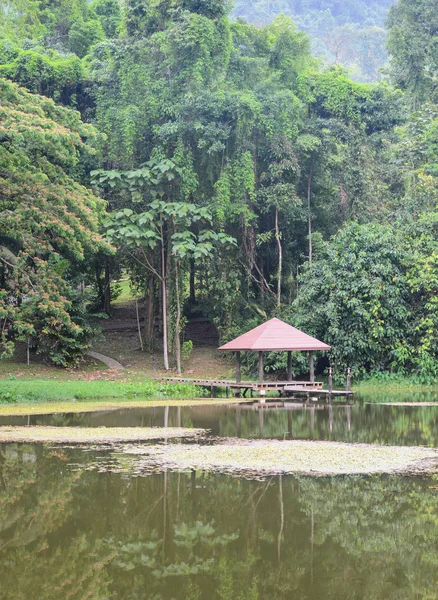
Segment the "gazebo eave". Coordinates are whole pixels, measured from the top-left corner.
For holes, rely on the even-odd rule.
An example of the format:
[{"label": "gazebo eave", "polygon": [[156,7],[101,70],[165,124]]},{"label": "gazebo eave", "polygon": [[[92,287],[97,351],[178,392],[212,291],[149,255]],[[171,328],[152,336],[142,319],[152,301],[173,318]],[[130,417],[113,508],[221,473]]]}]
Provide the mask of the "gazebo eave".
[{"label": "gazebo eave", "polygon": [[258,351],[267,352],[280,352],[311,351],[315,352],[320,351],[328,351],[332,349],[329,345],[325,345],[325,347],[318,347],[316,346],[312,347],[308,346],[304,347],[296,347],[292,348],[288,347],[271,348],[264,348],[254,347],[256,348],[241,347],[231,348],[221,347],[217,350],[225,352],[260,352]]}]

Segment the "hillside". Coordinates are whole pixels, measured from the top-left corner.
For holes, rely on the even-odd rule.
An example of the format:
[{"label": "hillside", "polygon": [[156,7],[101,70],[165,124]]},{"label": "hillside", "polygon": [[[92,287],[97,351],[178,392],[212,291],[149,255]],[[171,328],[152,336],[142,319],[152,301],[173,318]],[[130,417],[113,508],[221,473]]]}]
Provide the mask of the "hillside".
[{"label": "hillside", "polygon": [[346,65],[350,70],[352,78],[358,81],[371,82],[380,79],[379,69],[387,62],[385,20],[392,0],[272,0],[235,0],[232,15],[234,19],[242,18],[256,25],[264,25],[270,22],[278,15],[282,13],[293,18],[299,29],[306,31],[311,36],[313,52],[322,58],[325,63]]}]

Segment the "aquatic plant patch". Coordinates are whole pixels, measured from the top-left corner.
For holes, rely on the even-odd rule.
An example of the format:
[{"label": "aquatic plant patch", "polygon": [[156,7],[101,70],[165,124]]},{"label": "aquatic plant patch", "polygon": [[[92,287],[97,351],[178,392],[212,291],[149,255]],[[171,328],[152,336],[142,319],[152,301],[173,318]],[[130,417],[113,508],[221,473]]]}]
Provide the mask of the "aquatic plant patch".
[{"label": "aquatic plant patch", "polygon": [[438,467],[438,450],[434,448],[382,446],[367,444],[352,444],[331,442],[218,439],[211,445],[185,443],[181,444],[142,446],[124,446],[123,453],[139,456],[138,460],[132,462],[132,468],[140,475],[167,469],[216,471],[245,477],[256,478],[279,474],[299,474],[315,476],[386,473],[417,474],[436,471]]},{"label": "aquatic plant patch", "polygon": [[0,442],[39,443],[70,444],[94,444],[98,443],[107,444],[126,442],[139,442],[172,438],[197,438],[206,434],[206,430],[200,429],[148,427],[63,427],[41,426],[2,426],[0,430]]},{"label": "aquatic plant patch", "polygon": [[83,413],[121,410],[133,408],[145,408],[171,406],[199,406],[230,405],[248,402],[248,399],[237,398],[231,399],[206,399],[199,398],[184,400],[171,399],[153,400],[147,399],[126,400],[122,399],[117,399],[82,401],[43,402],[8,405],[0,405],[0,416],[44,415],[66,413]]}]

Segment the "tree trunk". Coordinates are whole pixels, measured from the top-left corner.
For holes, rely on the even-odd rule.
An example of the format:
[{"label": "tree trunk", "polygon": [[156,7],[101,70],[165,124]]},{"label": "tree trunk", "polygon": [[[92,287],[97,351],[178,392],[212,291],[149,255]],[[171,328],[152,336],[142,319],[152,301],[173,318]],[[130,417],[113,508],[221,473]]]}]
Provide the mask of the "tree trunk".
[{"label": "tree trunk", "polygon": [[312,228],[311,205],[311,187],[312,183],[313,163],[313,157],[311,157],[308,179],[307,201],[308,217],[308,235],[309,253],[308,257],[309,259],[309,263],[312,263]]},{"label": "tree trunk", "polygon": [[103,309],[106,314],[111,315],[111,292],[110,285],[111,281],[110,274],[109,260],[107,257],[105,260],[105,275],[104,296]]},{"label": "tree trunk", "polygon": [[190,305],[193,307],[196,303],[195,277],[195,261],[192,259],[190,262],[190,281],[189,285],[190,289],[189,295],[190,293]]},{"label": "tree trunk", "polygon": [[168,349],[168,326],[167,303],[167,293],[166,270],[165,252],[163,230],[161,225],[161,276],[162,298],[162,312],[163,334],[163,356],[164,368],[167,372],[169,370]]},{"label": "tree trunk", "polygon": [[[99,309],[103,311],[104,303],[104,286],[101,277],[100,278],[101,272],[101,266],[97,260],[96,259],[95,266],[95,279],[98,290],[98,295]],[[2,287],[1,283],[0,287]]]},{"label": "tree trunk", "polygon": [[145,337],[147,346],[150,351],[153,347],[153,336],[154,314],[154,279],[151,275],[148,279],[148,282],[146,296],[146,305],[147,309],[146,313],[145,332]]},{"label": "tree trunk", "polygon": [[138,301],[137,297],[135,301],[136,309],[136,315],[138,334],[139,338],[140,348],[143,353],[144,350],[143,341],[141,331],[140,321],[139,312]]},{"label": "tree trunk", "polygon": [[282,258],[283,256],[280,235],[278,219],[278,206],[275,209],[275,236],[277,241],[278,251],[278,263],[277,286],[277,308],[280,308],[281,302],[281,295],[282,273]]},{"label": "tree trunk", "polygon": [[181,374],[182,370],[181,365],[181,348],[180,333],[181,311],[180,297],[179,286],[179,271],[178,262],[176,262],[175,269],[175,290],[176,296],[177,310],[175,326],[175,352],[177,367],[177,373]]}]

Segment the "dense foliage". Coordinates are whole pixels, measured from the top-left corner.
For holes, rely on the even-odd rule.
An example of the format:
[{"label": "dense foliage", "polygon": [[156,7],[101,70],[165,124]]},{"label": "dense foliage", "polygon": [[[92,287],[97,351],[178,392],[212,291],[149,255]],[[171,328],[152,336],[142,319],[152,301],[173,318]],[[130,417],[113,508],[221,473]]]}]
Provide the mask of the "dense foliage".
[{"label": "dense foliage", "polygon": [[99,216],[105,209],[104,203],[77,181],[74,174],[75,167],[93,149],[89,145],[97,135],[91,126],[82,123],[78,114],[56,105],[52,100],[31,94],[7,80],[0,79],[0,283],[0,317],[2,324],[0,346],[3,354],[9,355],[13,352],[15,340],[27,340],[38,347],[38,351],[47,354],[55,363],[65,365],[74,361],[87,346],[90,329],[84,320],[82,304],[84,300],[72,284],[65,280],[66,274],[73,271],[76,264],[98,249],[109,251],[109,246],[98,233]]},{"label": "dense foliage", "polygon": [[[172,365],[172,355],[181,370],[181,340],[187,320],[198,314],[213,320],[224,340],[276,314],[328,341],[334,347],[330,359],[340,373],[349,365],[358,373],[391,371],[433,377],[438,369],[436,338],[438,319],[436,302],[437,144],[438,118],[434,77],[436,36],[432,1],[411,4],[401,0],[391,8],[389,18],[390,80],[372,85],[354,82],[341,67],[322,68],[312,53],[310,38],[283,14],[261,27],[229,19],[225,0],[128,1],[121,5],[114,0],[65,2],[8,1],[0,34],[0,73],[2,77],[2,153],[4,246],[19,262],[19,268],[3,253],[4,348],[11,348],[9,337],[41,337],[34,325],[42,320],[31,302],[25,278],[20,279],[22,300],[17,301],[11,287],[18,273],[46,279],[73,308],[78,284],[96,291],[98,304],[110,312],[110,285],[124,271],[145,299],[143,336],[147,347],[162,340],[164,366]],[[349,23],[382,24],[388,3],[324,3],[341,27]],[[28,185],[41,184],[43,198],[59,220],[29,214]],[[293,2],[282,8],[285,13],[312,16],[323,4]],[[70,109],[74,108],[103,135],[93,159],[88,154],[96,133]],[[97,233],[99,225],[119,251],[114,259]],[[263,2],[236,4],[235,13],[262,9]],[[267,361],[269,369],[281,372],[285,364],[275,355]],[[82,185],[90,183],[107,204],[108,209]],[[55,100],[57,104],[12,85],[8,80]],[[31,314],[23,328],[15,313]],[[71,334],[66,335],[66,346],[74,346]],[[75,311],[63,305],[70,320]],[[17,95],[13,111],[9,95]],[[36,128],[34,114],[43,121]],[[32,194],[32,210],[39,207]]]},{"label": "dense foliage", "polygon": [[354,79],[361,81],[377,81],[381,76],[380,71],[387,61],[386,43],[386,33],[384,25],[388,10],[394,0],[350,0],[346,1],[332,0],[235,0],[232,13],[233,17],[242,18],[257,25],[267,24],[281,13],[293,18],[298,27],[308,33],[312,42],[312,47],[316,55],[321,57],[325,64],[341,64],[348,67]]}]

